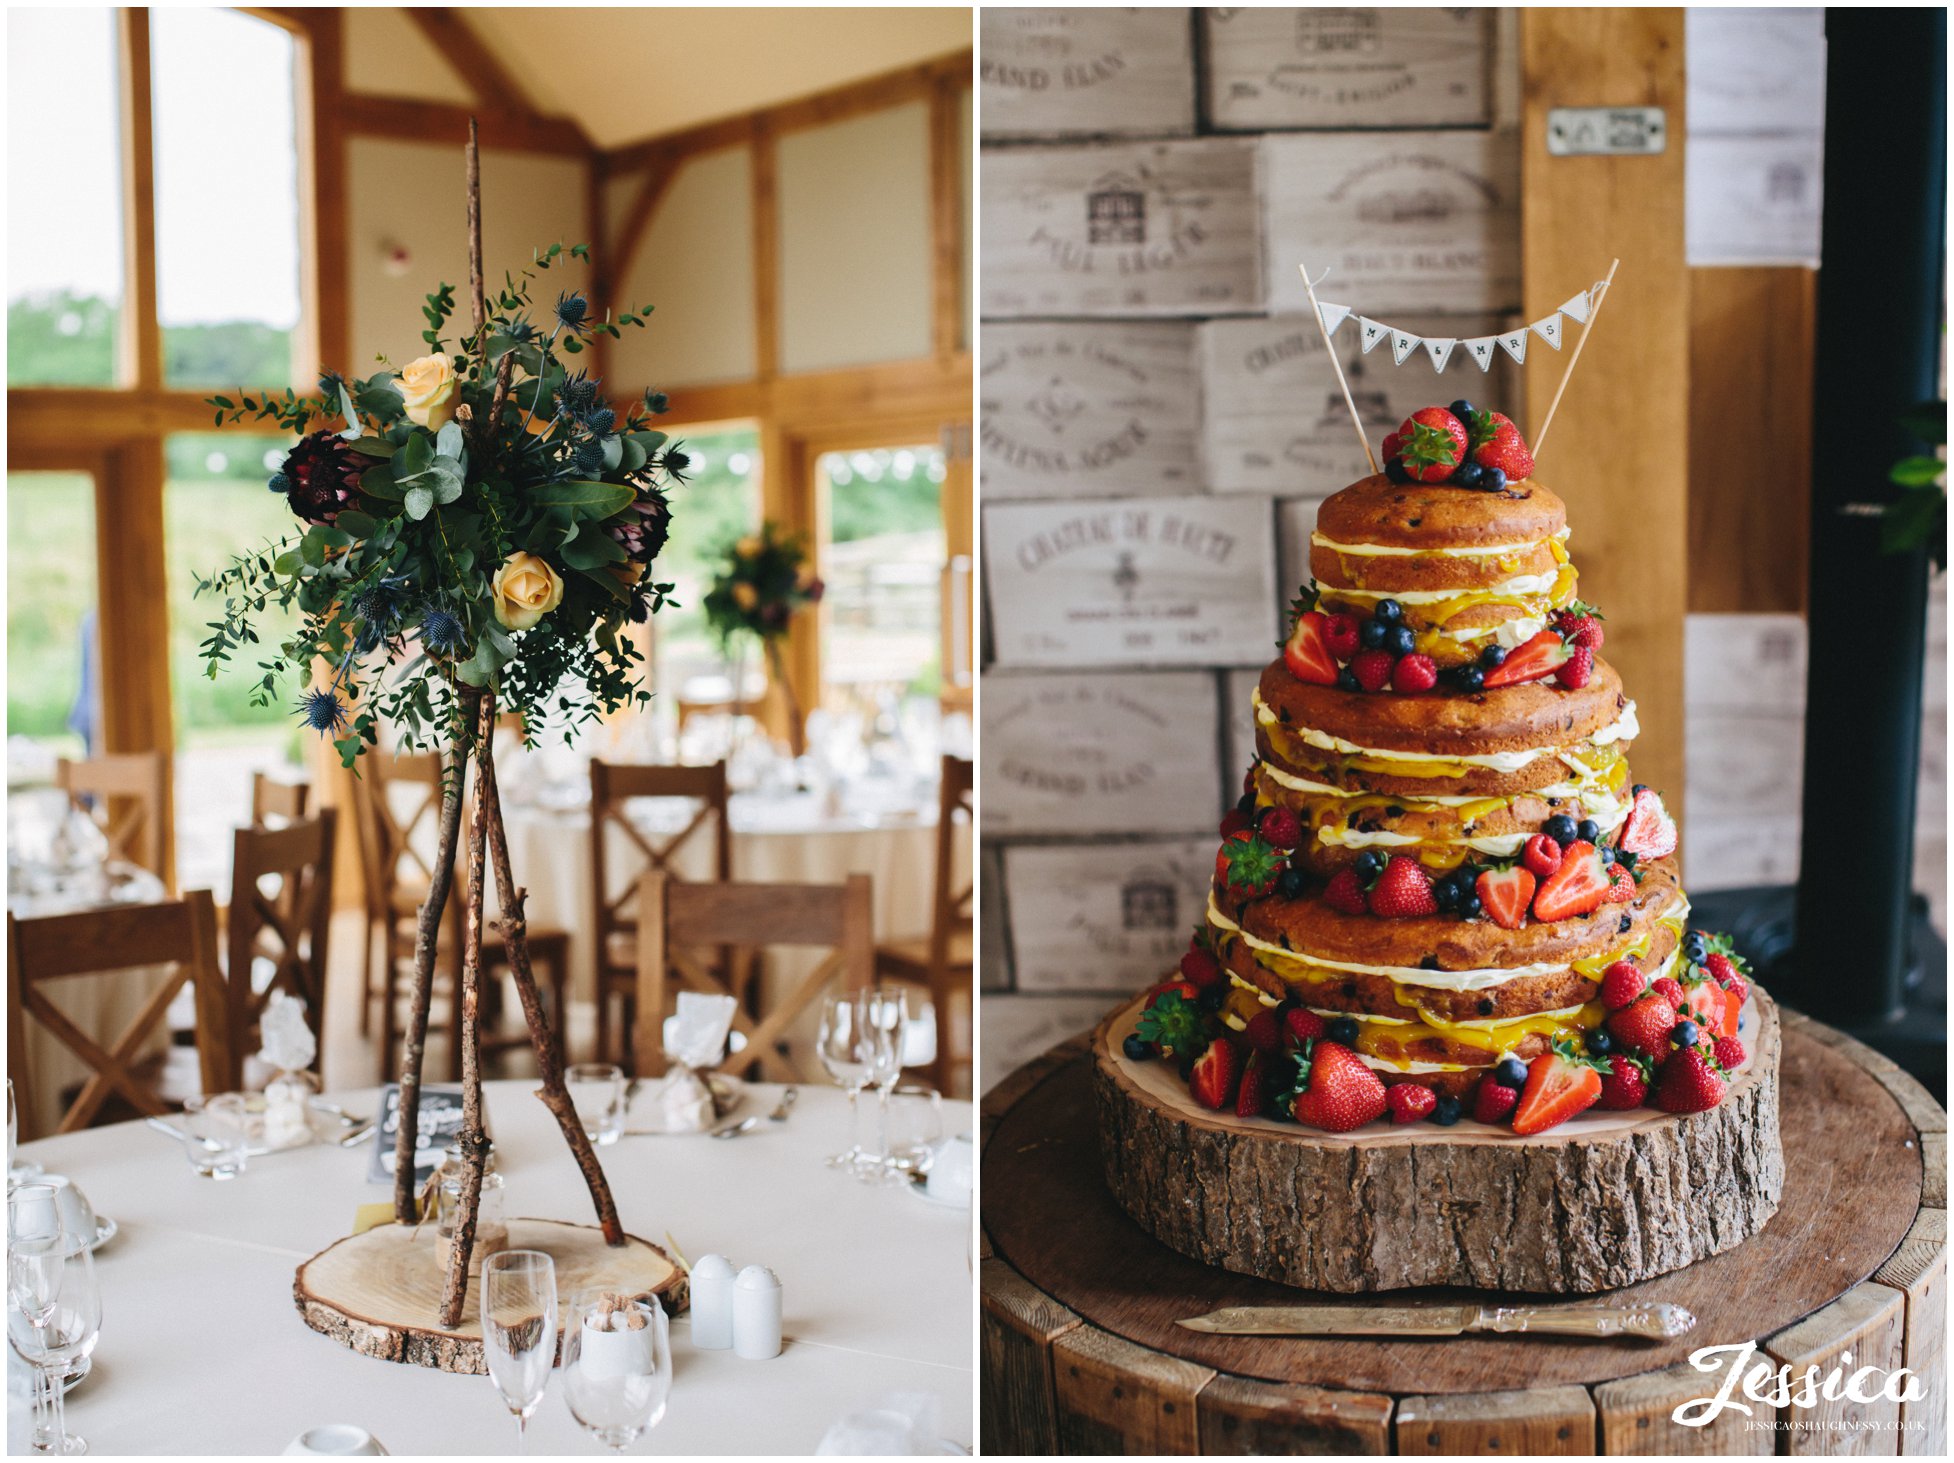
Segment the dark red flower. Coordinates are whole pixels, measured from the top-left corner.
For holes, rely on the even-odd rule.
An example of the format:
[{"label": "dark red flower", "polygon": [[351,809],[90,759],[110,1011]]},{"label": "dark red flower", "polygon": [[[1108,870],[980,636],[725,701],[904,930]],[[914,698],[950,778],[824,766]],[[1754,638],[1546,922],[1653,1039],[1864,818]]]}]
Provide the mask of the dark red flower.
[{"label": "dark red flower", "polygon": [[361,476],[370,462],[333,431],[323,430],[301,439],[287,456],[279,471],[270,479],[270,489],[284,494],[296,516],[312,523],[333,524],[339,511],[354,502]]}]

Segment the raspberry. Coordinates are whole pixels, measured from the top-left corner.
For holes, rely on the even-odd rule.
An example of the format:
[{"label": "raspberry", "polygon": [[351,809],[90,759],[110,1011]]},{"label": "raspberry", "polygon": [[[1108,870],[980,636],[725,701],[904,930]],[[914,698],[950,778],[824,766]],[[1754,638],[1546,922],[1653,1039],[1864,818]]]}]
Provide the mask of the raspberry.
[{"label": "raspberry", "polygon": [[1568,660],[1556,671],[1556,679],[1563,688],[1571,690],[1583,688],[1588,682],[1593,672],[1593,651],[1584,645],[1576,645]]},{"label": "raspberry", "polygon": [[1382,691],[1391,679],[1395,661],[1390,652],[1380,649],[1360,650],[1350,661],[1349,668],[1363,690],[1374,693]]},{"label": "raspberry", "polygon": [[1249,815],[1238,809],[1231,809],[1223,818],[1220,825],[1220,836],[1225,839],[1233,837],[1236,833],[1247,831],[1254,826]]},{"label": "raspberry", "polygon": [[1392,685],[1399,693],[1416,694],[1431,690],[1436,684],[1437,675],[1435,663],[1431,657],[1418,653],[1404,655],[1397,663],[1392,673]]},{"label": "raspberry", "polygon": [[1437,1097],[1430,1088],[1411,1082],[1400,1082],[1389,1087],[1386,1092],[1386,1099],[1390,1109],[1393,1122],[1397,1124],[1411,1124],[1427,1118],[1436,1109]]},{"label": "raspberry", "polygon": [[1736,1037],[1727,1036],[1718,1038],[1714,1043],[1712,1048],[1716,1061],[1728,1072],[1734,1072],[1746,1059],[1746,1051],[1742,1044]]},{"label": "raspberry", "polygon": [[1281,1047],[1282,1027],[1274,1009],[1262,1009],[1246,1023],[1243,1036],[1253,1050],[1273,1055]]},{"label": "raspberry", "polygon": [[1334,614],[1329,616],[1324,631],[1324,641],[1333,656],[1340,661],[1349,661],[1360,648],[1360,631],[1358,618],[1348,614]]},{"label": "raspberry", "polygon": [[1503,1085],[1489,1078],[1481,1079],[1474,1101],[1473,1116],[1479,1122],[1497,1125],[1506,1121],[1517,1104],[1520,1094],[1518,1090]]},{"label": "raspberry", "polygon": [[1610,1011],[1624,1008],[1640,997],[1647,988],[1645,978],[1639,968],[1628,960],[1620,960],[1609,966],[1605,974],[1601,992],[1602,1004]]},{"label": "raspberry", "polygon": [[1188,950],[1181,959],[1179,967],[1181,976],[1202,990],[1219,982],[1224,976],[1219,962],[1213,953],[1204,948],[1197,946]]},{"label": "raspberry", "polygon": [[1298,846],[1302,840],[1303,832],[1301,822],[1295,811],[1285,806],[1276,805],[1269,808],[1262,814],[1259,831],[1268,842],[1280,849],[1292,849]]},{"label": "raspberry", "polygon": [[1325,901],[1334,909],[1346,914],[1359,915],[1368,913],[1366,894],[1361,881],[1353,868],[1345,868],[1332,877],[1324,891]]},{"label": "raspberry", "polygon": [[1652,982],[1650,989],[1663,998],[1674,1009],[1681,1009],[1685,1000],[1685,994],[1681,985],[1671,977],[1664,976]]},{"label": "raspberry", "polygon": [[1558,868],[1563,858],[1562,846],[1551,836],[1543,832],[1530,837],[1524,847],[1522,858],[1524,865],[1539,878],[1545,878]]}]

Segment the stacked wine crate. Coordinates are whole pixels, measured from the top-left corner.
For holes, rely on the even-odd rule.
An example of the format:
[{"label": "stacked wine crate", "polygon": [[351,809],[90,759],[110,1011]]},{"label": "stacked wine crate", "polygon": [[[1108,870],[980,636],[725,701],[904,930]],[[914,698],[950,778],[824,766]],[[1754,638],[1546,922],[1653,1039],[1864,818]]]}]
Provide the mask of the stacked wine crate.
[{"label": "stacked wine crate", "polygon": [[[1201,913],[1222,809],[1235,798],[1252,751],[1247,694],[1282,633],[1282,607],[1307,578],[1306,549],[1318,502],[1367,470],[1297,270],[1329,271],[1318,294],[1409,330],[1466,338],[1509,326],[1519,306],[1517,83],[1513,13],[1487,9],[1055,9],[981,11],[980,460],[986,587],[981,806],[985,849],[984,1084],[1097,1017],[1114,997],[1173,967]],[[1487,376],[1457,351],[1440,379],[1422,353],[1396,367],[1387,346],[1362,355],[1350,324],[1334,340],[1372,444],[1416,407],[1462,396],[1518,409],[1519,373],[1499,365]]]}]

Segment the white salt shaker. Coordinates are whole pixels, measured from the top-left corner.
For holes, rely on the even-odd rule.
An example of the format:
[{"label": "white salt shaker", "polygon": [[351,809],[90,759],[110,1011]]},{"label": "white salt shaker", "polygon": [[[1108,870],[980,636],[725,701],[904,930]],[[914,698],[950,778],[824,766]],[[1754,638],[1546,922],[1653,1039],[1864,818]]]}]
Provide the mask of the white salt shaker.
[{"label": "white salt shaker", "polygon": [[729,1261],[719,1254],[707,1254],[694,1263],[690,1276],[690,1310],[693,1345],[701,1349],[728,1349],[734,1345],[734,1296],[735,1272]]},{"label": "white salt shaker", "polygon": [[779,1280],[768,1268],[750,1264],[740,1272],[734,1284],[733,1325],[733,1347],[737,1355],[745,1359],[769,1359],[779,1355],[782,1344],[782,1292]]}]

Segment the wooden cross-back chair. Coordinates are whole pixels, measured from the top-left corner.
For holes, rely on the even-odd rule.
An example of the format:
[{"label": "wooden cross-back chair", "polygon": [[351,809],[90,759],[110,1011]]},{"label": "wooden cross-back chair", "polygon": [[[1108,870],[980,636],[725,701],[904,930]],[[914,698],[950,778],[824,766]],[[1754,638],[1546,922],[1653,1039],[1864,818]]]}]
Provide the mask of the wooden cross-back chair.
[{"label": "wooden cross-back chair", "polygon": [[[590,835],[592,928],[596,944],[599,1060],[628,1059],[639,970],[637,895],[639,878],[653,871],[682,880],[672,861],[694,837],[710,827],[712,839],[711,862],[713,880],[722,884],[731,878],[732,859],[726,762],[695,766],[608,763],[594,758],[590,767],[591,791]],[[697,812],[681,830],[662,841],[648,835],[627,816],[626,803],[645,796],[683,798],[698,802]],[[641,858],[617,894],[608,848],[610,828],[619,829]],[[611,1016],[613,998],[623,1007],[614,1050]],[[743,985],[729,965],[722,973],[726,981]],[[722,952],[722,960],[730,962],[730,952]]]},{"label": "wooden cross-back chair", "polygon": [[873,983],[872,886],[868,875],[854,874],[840,885],[686,883],[654,870],[638,883],[637,996],[633,1046],[639,1075],[664,1073],[663,1022],[681,989],[740,997],[723,977],[695,953],[706,947],[747,950],[778,946],[824,947],[830,952],[778,1002],[762,1002],[758,1015],[739,1005],[732,1028],[746,1036],[746,1047],[720,1064],[723,1070],[745,1069],[757,1064],[766,1078],[792,1082],[806,1080],[784,1048],[784,1037],[796,1018],[833,983],[852,993]]},{"label": "wooden cross-back chair", "polygon": [[251,822],[258,827],[296,822],[305,818],[311,788],[309,782],[274,778],[262,770],[253,774]]},{"label": "wooden cross-back chair", "polygon": [[168,831],[163,820],[168,759],[163,751],[100,755],[81,762],[63,758],[56,765],[55,782],[75,806],[90,812],[103,829],[110,859],[134,863],[162,877],[165,873],[165,848]]},{"label": "wooden cross-back chair", "polygon": [[948,1096],[955,1071],[973,1067],[969,1050],[952,1051],[952,1008],[958,995],[972,1003],[972,1030],[975,1026],[973,910],[974,880],[958,885],[955,877],[958,821],[968,824],[973,816],[973,763],[947,754],[942,760],[930,931],[925,936],[877,944],[876,978],[916,984],[928,988],[935,1015],[937,1042],[933,1081]]},{"label": "wooden cross-back chair", "polygon": [[[203,1090],[212,1093],[235,1089],[239,1073],[231,1034],[229,1000],[219,963],[214,900],[208,891],[195,891],[161,904],[112,907],[22,920],[9,914],[8,1028],[10,1068],[22,1075],[15,1088],[23,1138],[43,1132],[35,1107],[26,1039],[26,1020],[36,1020],[94,1071],[52,1131],[66,1133],[86,1127],[112,1095],[119,1095],[139,1112],[159,1116],[170,1110],[140,1069],[143,1049],[159,1028],[173,999],[187,983],[194,991],[196,1034]],[[43,989],[55,981],[103,977],[117,972],[157,965],[174,965],[119,1036],[104,1039],[80,1030]]]},{"label": "wooden cross-back chair", "polygon": [[[256,1050],[259,1019],[273,989],[281,989],[304,1000],[308,1023],[323,1053],[335,829],[335,810],[323,809],[317,817],[278,828],[248,827],[235,830],[232,892],[228,911],[226,969],[232,1004],[231,1027],[240,1052]],[[261,958],[271,965],[268,982],[260,990],[254,977]],[[278,883],[268,891],[264,881],[274,878]]]}]

